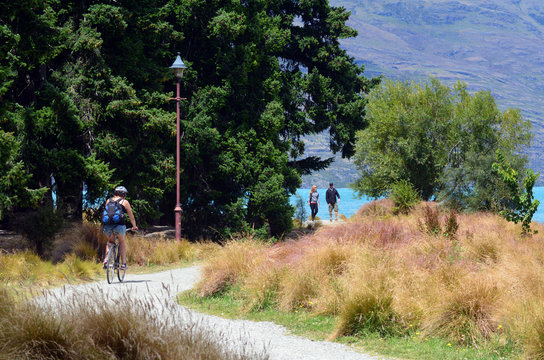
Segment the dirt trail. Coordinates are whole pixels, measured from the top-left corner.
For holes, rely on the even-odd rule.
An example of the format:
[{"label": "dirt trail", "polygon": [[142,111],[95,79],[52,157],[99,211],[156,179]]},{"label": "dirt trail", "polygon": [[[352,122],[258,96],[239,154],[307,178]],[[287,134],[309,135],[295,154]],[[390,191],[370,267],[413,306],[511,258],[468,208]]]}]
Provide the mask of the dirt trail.
[{"label": "dirt trail", "polygon": [[[268,322],[258,322],[243,320],[230,320],[203,314],[179,306],[179,323],[190,321],[196,322],[226,336],[230,344],[235,351],[249,344],[255,349],[265,348],[271,360],[291,360],[295,359],[308,360],[374,360],[382,358],[361,353],[347,346],[338,343],[323,341],[313,341],[301,337],[290,335],[284,327]],[[156,311],[160,312],[166,308],[167,303],[172,303],[176,294],[193,287],[200,277],[200,266],[188,267],[150,274],[131,274],[129,269],[124,283],[115,282],[111,285],[104,281],[83,285],[65,286],[52,291],[54,296],[69,300],[71,295],[82,296],[99,293],[110,299],[127,295],[134,299],[151,300]]]}]

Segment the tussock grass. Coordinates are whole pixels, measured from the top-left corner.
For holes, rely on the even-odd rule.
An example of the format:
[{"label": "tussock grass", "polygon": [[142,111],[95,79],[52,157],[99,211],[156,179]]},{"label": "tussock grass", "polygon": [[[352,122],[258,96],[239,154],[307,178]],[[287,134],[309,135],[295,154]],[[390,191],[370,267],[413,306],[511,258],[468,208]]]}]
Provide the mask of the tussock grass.
[{"label": "tussock grass", "polygon": [[[57,285],[68,282],[95,279],[103,274],[101,263],[103,259],[107,240],[101,231],[100,226],[90,223],[83,224],[63,230],[55,240],[50,253],[51,261],[41,258],[29,249],[16,252],[0,251],[0,282],[18,286],[25,285],[44,287]],[[194,261],[198,259],[205,259],[215,254],[221,246],[210,242],[204,242],[193,244],[186,240],[177,242],[173,240],[164,238],[146,238],[127,234],[127,258],[129,265],[137,265],[144,266],[155,265],[164,266]]]},{"label": "tussock grass", "polygon": [[[193,244],[184,238],[179,242],[163,237],[146,238],[138,234],[127,233],[126,239],[127,249],[127,261],[129,265],[147,266],[152,265],[167,265],[192,261],[198,258],[205,258],[216,251],[221,246],[208,242],[204,242]],[[86,222],[62,231],[56,239],[51,252],[51,259],[55,262],[62,262],[66,258],[73,255],[85,260],[100,262],[104,259],[107,240],[99,224]]]},{"label": "tussock grass", "polygon": [[434,203],[419,203],[409,214],[393,215],[394,204],[388,198],[364,205],[353,218],[343,224],[321,228],[298,239],[272,245],[266,245],[249,241],[236,241],[224,247],[207,263],[203,278],[198,285],[200,297],[218,293],[233,284],[250,309],[272,306],[281,311],[294,311],[303,307],[313,314],[336,316],[337,325],[330,337],[376,333],[382,336],[405,336],[417,332],[429,337],[440,337],[460,346],[497,346],[522,348],[528,358],[544,358],[544,311],[542,307],[544,296],[544,235],[540,224],[531,225],[540,232],[530,236],[521,236],[519,226],[508,222],[498,216],[486,213],[462,214],[443,210]]},{"label": "tussock grass", "polygon": [[259,252],[266,246],[255,240],[251,239],[237,241],[232,241],[226,244],[221,251],[218,251],[217,254],[209,259],[209,266],[204,267],[202,277],[207,279],[203,282],[199,282],[195,288],[197,292],[200,296],[208,296],[214,294],[220,293],[225,290],[228,286],[233,284],[236,279],[241,278],[247,275],[247,271],[259,263]]},{"label": "tussock grass", "polygon": [[55,264],[49,261],[44,261],[38,255],[28,250],[12,253],[0,252],[0,282],[13,285],[23,285],[27,284],[31,285],[44,286],[54,285],[62,282],[80,279],[90,279],[101,273],[101,267],[94,261],[83,260],[73,255],[67,256],[65,260],[61,263]]},{"label": "tussock grass", "polygon": [[139,236],[127,235],[127,260],[129,264],[137,264],[143,266],[152,264],[155,265],[164,265],[194,260],[197,256],[197,246],[184,239],[178,242],[169,239],[161,238],[154,238],[150,239]]},{"label": "tussock grass", "polygon": [[496,315],[495,308],[498,304],[501,293],[498,287],[493,284],[493,280],[476,277],[475,279],[472,275],[464,280],[457,286],[452,288],[445,298],[440,299],[426,319],[427,332],[430,334],[436,334],[453,339],[462,344],[477,345],[484,340],[489,339],[497,328],[498,323],[494,316]]},{"label": "tussock grass", "polygon": [[237,352],[233,352],[223,334],[213,332],[192,321],[186,317],[181,320],[179,307],[172,303],[166,303],[164,311],[156,311],[156,305],[151,299],[139,301],[133,300],[127,294],[117,299],[104,298],[104,294],[96,293],[89,295],[64,299],[49,295],[35,300],[14,301],[4,288],[0,289],[0,359],[184,359],[224,359],[231,360],[268,359],[264,350],[256,351],[248,345]]}]

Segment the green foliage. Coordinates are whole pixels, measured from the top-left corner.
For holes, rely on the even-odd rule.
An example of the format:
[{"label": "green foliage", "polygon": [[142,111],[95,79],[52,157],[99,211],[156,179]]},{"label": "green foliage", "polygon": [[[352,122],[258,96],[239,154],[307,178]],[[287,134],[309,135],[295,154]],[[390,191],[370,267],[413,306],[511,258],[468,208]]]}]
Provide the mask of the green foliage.
[{"label": "green foliage", "polygon": [[42,188],[33,190],[26,187],[31,177],[25,170],[22,161],[17,161],[18,152],[20,144],[12,133],[7,133],[0,129],[0,221],[4,218],[7,212],[17,207],[31,206],[35,206],[47,190],[46,188]]},{"label": "green foliage", "polygon": [[405,180],[400,180],[394,183],[393,182],[390,192],[390,197],[393,201],[395,205],[394,211],[397,213],[401,213],[405,214],[409,212],[412,207],[417,204],[420,200],[418,193],[411,183]]},{"label": "green foliage", "polygon": [[464,83],[457,83],[451,89],[432,77],[428,82],[421,84],[387,81],[373,91],[369,97],[368,110],[369,127],[358,133],[355,161],[361,175],[354,187],[361,193],[373,197],[384,196],[395,182],[402,179],[410,182],[425,200],[438,199],[455,208],[469,208],[475,210],[499,210],[501,198],[507,191],[496,174],[491,171],[495,150],[499,149],[510,159],[516,168],[522,168],[527,159],[519,153],[523,146],[528,145],[531,139],[530,122],[523,120],[518,110],[499,111],[491,94],[486,91],[469,94]]},{"label": "green foliage", "polygon": [[538,207],[540,202],[534,198],[533,192],[533,188],[540,173],[536,173],[531,169],[527,169],[526,174],[522,181],[522,186],[520,186],[519,174],[506,160],[503,154],[499,151],[496,152],[497,162],[493,164],[493,168],[500,176],[510,191],[510,195],[509,199],[511,203],[510,207],[501,211],[500,214],[506,219],[515,223],[522,222],[522,233],[531,233],[530,225],[532,218]]},{"label": "green foliage", "polygon": [[[14,134],[21,144],[21,167],[32,174],[28,187],[54,189],[67,217],[80,218],[83,205],[103,202],[105,194],[120,182],[127,187],[139,223],[173,222],[176,171],[174,154],[176,150],[175,102],[169,101],[175,88],[173,76],[168,68],[178,50],[188,66],[181,84],[181,96],[188,99],[181,102],[181,183],[182,229],[187,237],[220,237],[226,234],[267,227],[271,236],[280,236],[291,228],[293,209],[287,200],[300,184],[300,175],[326,167],[331,160],[304,156],[303,135],[328,131],[330,138],[330,149],[347,157],[354,154],[355,131],[366,127],[364,94],[378,82],[366,79],[360,66],[340,48],[339,39],[355,36],[356,32],[346,25],[350,13],[343,8],[330,6],[327,2],[286,1],[213,2],[185,0],[152,2],[141,0],[125,3],[36,1],[25,0],[0,5],[0,48],[6,56],[0,59],[0,129]],[[49,192],[45,202],[53,202]],[[86,199],[81,196],[85,184]]]},{"label": "green foliage", "polygon": [[24,213],[26,214],[18,216],[14,223],[15,227],[20,233],[24,234],[37,251],[38,255],[43,256],[53,242],[54,235],[57,234],[64,224],[63,215],[61,211],[55,209],[51,206],[43,206],[34,211]]}]

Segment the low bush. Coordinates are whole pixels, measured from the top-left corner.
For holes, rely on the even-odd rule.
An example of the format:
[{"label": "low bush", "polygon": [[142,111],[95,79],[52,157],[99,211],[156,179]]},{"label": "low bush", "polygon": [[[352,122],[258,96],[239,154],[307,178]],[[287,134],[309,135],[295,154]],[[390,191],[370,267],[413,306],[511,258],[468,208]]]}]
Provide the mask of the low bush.
[{"label": "low bush", "polygon": [[387,217],[392,215],[394,210],[395,204],[391,199],[387,198],[388,199],[382,199],[374,201],[368,203],[363,205],[357,212],[354,217],[356,219],[360,217],[382,218]]},{"label": "low bush", "polygon": [[55,209],[52,205],[41,207],[37,210],[22,214],[15,219],[13,225],[19,233],[23,234],[29,241],[32,245],[35,251],[41,256],[45,256],[46,252],[50,250],[54,237],[61,229],[64,223],[62,211]]},{"label": "low bush", "polygon": [[431,206],[427,203],[423,208],[423,216],[419,224],[421,229],[429,234],[433,234],[436,235],[440,233],[442,229],[441,226],[438,207],[436,206]]},{"label": "low bush", "polygon": [[407,214],[414,206],[420,202],[420,199],[417,191],[409,181],[405,180],[400,180],[394,183],[393,182],[390,192],[390,199],[395,203],[394,212],[396,213]]},{"label": "low bush", "polygon": [[363,333],[376,333],[382,336],[400,335],[400,330],[399,323],[397,322],[398,316],[393,309],[393,299],[391,293],[383,290],[378,292],[369,289],[368,291],[360,291],[346,299],[342,304],[336,329],[331,338],[348,335],[355,335]]}]

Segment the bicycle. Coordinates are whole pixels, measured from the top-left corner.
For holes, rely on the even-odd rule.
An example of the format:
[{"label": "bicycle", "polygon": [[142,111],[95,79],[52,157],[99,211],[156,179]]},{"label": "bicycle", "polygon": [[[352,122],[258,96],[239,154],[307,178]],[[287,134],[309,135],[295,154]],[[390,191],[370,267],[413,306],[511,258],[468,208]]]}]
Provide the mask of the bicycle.
[{"label": "bicycle", "polygon": [[[114,237],[114,241],[110,248],[107,259],[106,266],[106,272],[108,284],[112,283],[116,272],[117,276],[120,282],[123,282],[126,272],[126,268],[122,269],[120,265],[120,261],[119,240],[115,235]],[[127,229],[127,232],[134,231],[131,229]]]}]

